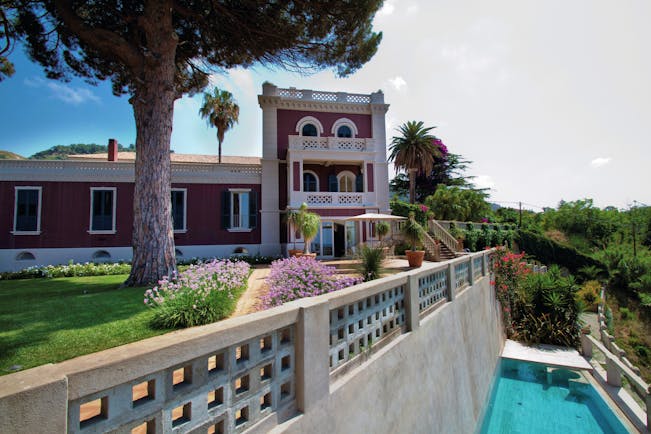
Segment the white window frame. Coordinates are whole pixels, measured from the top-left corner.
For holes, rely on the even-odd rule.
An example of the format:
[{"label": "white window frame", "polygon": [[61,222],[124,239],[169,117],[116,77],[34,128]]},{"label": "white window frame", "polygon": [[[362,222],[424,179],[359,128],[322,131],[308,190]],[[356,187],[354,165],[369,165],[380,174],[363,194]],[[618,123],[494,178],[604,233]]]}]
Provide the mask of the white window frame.
[{"label": "white window frame", "polygon": [[[88,234],[116,234],[116,216],[117,194],[117,187],[90,187],[90,199],[89,222],[89,227]],[[95,191],[109,191],[109,190],[113,192],[112,215],[112,230],[92,230],[93,212],[93,197]]]},{"label": "white window frame", "polygon": [[324,128],[320,121],[316,118],[312,116],[305,116],[298,121],[296,125],[296,131],[299,136],[302,136],[302,132],[303,128],[306,124],[312,124],[316,127],[317,133],[317,137],[321,137],[324,133]]},{"label": "white window frame", "polygon": [[[313,171],[308,169],[309,170],[303,170],[303,175],[307,174],[306,173],[310,174],[315,177],[316,183],[316,188],[315,192],[319,192],[319,186],[320,188],[319,182],[319,178],[317,174]],[[301,191],[305,192],[304,186],[305,187],[304,179],[301,179]]]},{"label": "white window frame", "polygon": [[[251,232],[253,229],[249,227],[243,227],[239,225],[239,221],[237,226],[233,225],[234,214],[234,194],[248,193],[250,194],[252,190],[251,189],[237,188],[230,188],[229,191],[231,195],[230,200],[230,214],[231,224],[229,229],[226,229],[230,232]],[[241,221],[243,217],[240,212],[240,219]],[[248,222],[249,216],[247,213],[246,218]]]},{"label": "white window frame", "polygon": [[176,233],[186,233],[187,231],[187,188],[171,188],[172,193],[173,192],[175,191],[179,191],[183,192],[183,225],[182,229],[174,229],[173,232]]},{"label": "white window frame", "polygon": [[[42,199],[42,186],[15,186],[14,216],[13,229],[14,230],[10,232],[14,235],[41,235],[41,221]],[[16,230],[17,220],[18,190],[38,190],[38,199],[37,222],[37,227],[35,231],[20,231]]]},{"label": "white window frame", "polygon": [[344,126],[348,126],[351,130],[352,134],[352,138],[356,138],[359,134],[358,128],[355,123],[351,120],[347,118],[341,118],[334,122],[332,127],[331,132],[334,137],[338,137],[337,134],[339,127]]},{"label": "white window frame", "polygon": [[[354,193],[355,191],[356,176],[353,172],[346,170],[342,171],[337,174],[337,184],[338,192],[349,193]],[[340,185],[341,180],[343,177],[347,177],[352,178],[352,191],[347,191],[345,192],[341,190]]]}]

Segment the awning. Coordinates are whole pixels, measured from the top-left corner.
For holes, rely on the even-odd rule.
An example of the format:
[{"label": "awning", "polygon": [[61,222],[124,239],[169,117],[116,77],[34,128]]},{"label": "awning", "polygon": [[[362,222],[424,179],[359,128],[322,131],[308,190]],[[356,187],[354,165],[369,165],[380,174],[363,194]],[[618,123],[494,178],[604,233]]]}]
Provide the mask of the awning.
[{"label": "awning", "polygon": [[366,213],[359,215],[345,218],[346,221],[380,221],[401,220],[407,220],[406,217],[384,214],[374,213]]}]

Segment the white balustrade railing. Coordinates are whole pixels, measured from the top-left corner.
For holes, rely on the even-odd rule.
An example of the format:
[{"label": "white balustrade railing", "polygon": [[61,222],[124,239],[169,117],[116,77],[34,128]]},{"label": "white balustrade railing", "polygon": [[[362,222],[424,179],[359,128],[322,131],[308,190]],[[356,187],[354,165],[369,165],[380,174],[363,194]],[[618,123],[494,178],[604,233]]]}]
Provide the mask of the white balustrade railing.
[{"label": "white balustrade railing", "polygon": [[293,150],[320,150],[351,151],[356,152],[373,150],[373,139],[367,138],[354,138],[332,137],[318,137],[289,135],[289,148]]},{"label": "white balustrade railing", "polygon": [[336,102],[341,103],[356,104],[384,103],[383,93],[379,92],[371,94],[355,94],[343,92],[332,92],[303,89],[289,88],[275,88],[275,96],[278,96],[289,99],[295,99],[307,101]]},{"label": "white balustrade railing", "polygon": [[330,192],[290,192],[290,207],[299,207],[302,203],[306,203],[310,207],[328,206],[372,206],[375,199],[374,193],[352,192],[348,193]]},{"label": "white balustrade railing", "polygon": [[458,240],[456,239],[435,220],[429,220],[428,227],[430,232],[453,252],[458,252],[463,250],[459,244]]}]

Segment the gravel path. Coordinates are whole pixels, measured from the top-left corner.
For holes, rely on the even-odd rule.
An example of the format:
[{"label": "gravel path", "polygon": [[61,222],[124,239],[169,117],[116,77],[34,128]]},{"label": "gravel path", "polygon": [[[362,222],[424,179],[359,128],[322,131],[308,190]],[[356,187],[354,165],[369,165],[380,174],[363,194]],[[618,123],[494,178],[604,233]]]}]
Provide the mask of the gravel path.
[{"label": "gravel path", "polygon": [[267,293],[267,287],[265,283],[265,280],[268,275],[270,270],[268,265],[264,265],[262,266],[256,266],[249,278],[248,283],[248,287],[244,294],[239,299],[235,310],[231,317],[235,317],[244,315],[261,310],[262,308],[262,297]]}]

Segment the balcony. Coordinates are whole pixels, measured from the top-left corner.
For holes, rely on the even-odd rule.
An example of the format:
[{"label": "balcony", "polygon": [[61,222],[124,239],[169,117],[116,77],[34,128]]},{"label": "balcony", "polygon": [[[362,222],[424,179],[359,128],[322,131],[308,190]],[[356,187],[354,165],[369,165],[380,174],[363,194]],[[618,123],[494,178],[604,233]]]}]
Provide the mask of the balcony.
[{"label": "balcony", "polygon": [[331,137],[309,137],[303,136],[289,135],[289,149],[294,150],[330,151],[364,152],[373,150],[373,139],[367,138],[353,138]]},{"label": "balcony", "polygon": [[375,193],[355,192],[291,192],[290,201],[292,207],[297,207],[304,203],[311,207],[340,207],[351,206],[355,207],[362,206],[370,206],[374,205],[375,197]]}]

